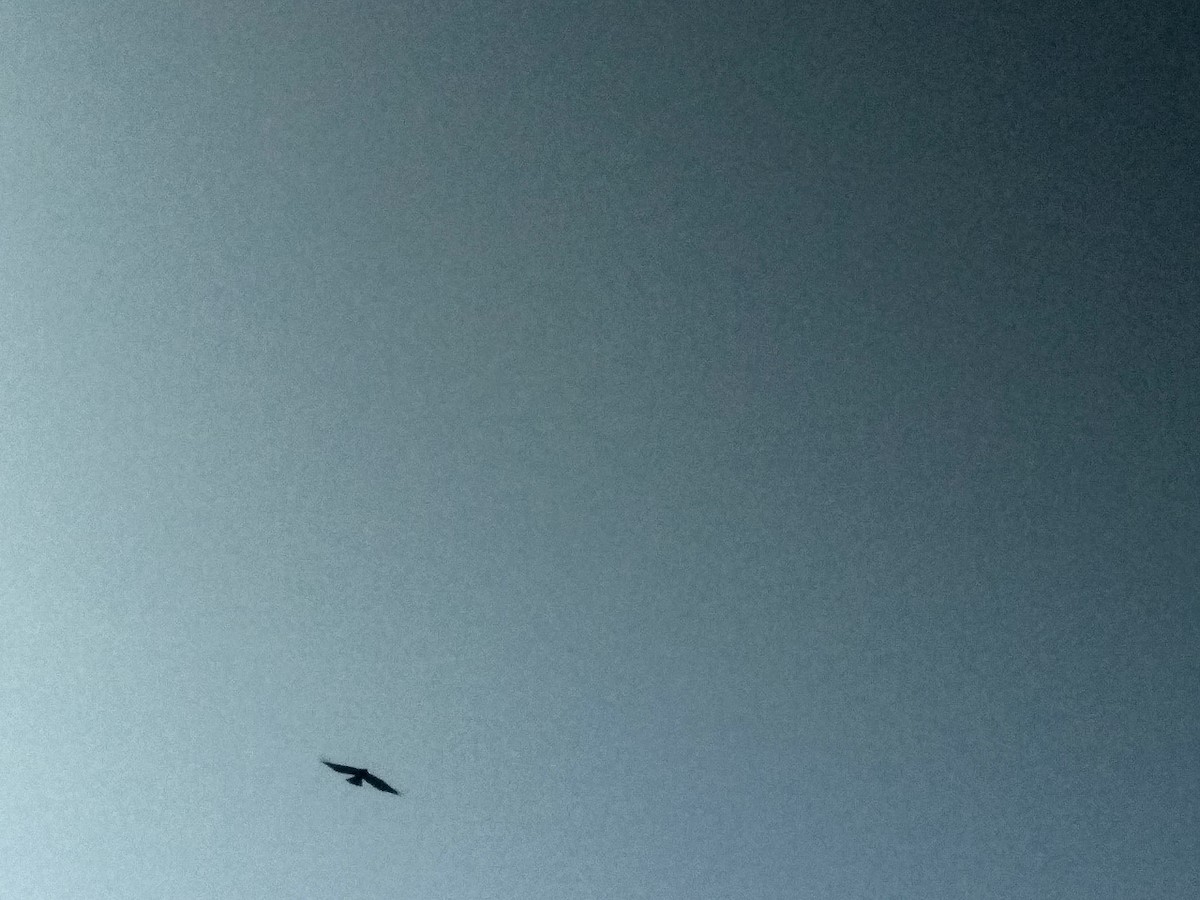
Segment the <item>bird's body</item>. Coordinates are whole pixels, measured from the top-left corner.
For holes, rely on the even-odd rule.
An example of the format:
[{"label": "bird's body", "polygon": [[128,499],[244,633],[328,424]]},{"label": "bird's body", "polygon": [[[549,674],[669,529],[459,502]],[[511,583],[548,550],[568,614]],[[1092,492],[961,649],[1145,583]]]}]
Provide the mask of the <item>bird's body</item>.
[{"label": "bird's body", "polygon": [[393,788],[384,781],[371,773],[366,768],[359,768],[335,763],[322,759],[323,763],[334,771],[351,776],[345,780],[355,786],[361,786],[365,782],[378,790],[400,796],[400,792]]}]

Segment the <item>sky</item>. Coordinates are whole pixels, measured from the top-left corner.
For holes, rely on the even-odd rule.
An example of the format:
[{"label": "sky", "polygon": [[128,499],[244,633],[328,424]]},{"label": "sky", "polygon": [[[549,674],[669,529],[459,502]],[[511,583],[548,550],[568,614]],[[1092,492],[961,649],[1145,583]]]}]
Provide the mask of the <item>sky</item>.
[{"label": "sky", "polygon": [[[1195,5],[869,2],[291,2],[0,0],[0,755],[0,896],[38,898],[442,898],[448,900],[807,898],[1180,898],[1200,895],[1200,428],[1199,60]],[[345,784],[320,758],[367,767],[406,792],[400,798]]]}]

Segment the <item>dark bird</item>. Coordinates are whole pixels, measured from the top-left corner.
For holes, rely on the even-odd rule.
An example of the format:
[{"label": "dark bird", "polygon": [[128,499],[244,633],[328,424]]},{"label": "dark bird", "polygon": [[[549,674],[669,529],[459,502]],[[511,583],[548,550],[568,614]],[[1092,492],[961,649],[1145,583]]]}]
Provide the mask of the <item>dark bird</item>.
[{"label": "dark bird", "polygon": [[345,780],[354,786],[362,786],[364,781],[378,790],[400,796],[400,792],[393,788],[384,781],[371,773],[366,768],[359,768],[338,764],[322,759],[323,763],[334,771],[352,776]]}]

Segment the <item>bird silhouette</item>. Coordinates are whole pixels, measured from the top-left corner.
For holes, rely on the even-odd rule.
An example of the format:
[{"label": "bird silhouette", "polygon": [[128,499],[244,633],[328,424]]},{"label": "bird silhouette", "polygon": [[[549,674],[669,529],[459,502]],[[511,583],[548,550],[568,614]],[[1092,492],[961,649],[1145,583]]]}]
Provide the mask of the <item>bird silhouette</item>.
[{"label": "bird silhouette", "polygon": [[322,759],[323,763],[334,771],[351,776],[345,780],[354,786],[361,786],[364,782],[381,791],[399,796],[402,794],[393,788],[383,780],[372,774],[366,769],[338,764]]}]

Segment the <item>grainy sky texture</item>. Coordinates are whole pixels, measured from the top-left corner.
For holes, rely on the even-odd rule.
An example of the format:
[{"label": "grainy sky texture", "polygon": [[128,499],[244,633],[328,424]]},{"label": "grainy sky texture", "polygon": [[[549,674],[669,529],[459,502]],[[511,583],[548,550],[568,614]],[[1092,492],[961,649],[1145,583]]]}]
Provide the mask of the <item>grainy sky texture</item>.
[{"label": "grainy sky texture", "polygon": [[[1198,174],[1200,43],[1195,4],[919,3],[85,2],[0,0],[0,896],[18,898],[382,898],[460,900],[831,898],[1163,900],[1200,896],[1200,462]],[[404,799],[350,787],[318,763],[321,756],[370,768],[409,793]]]}]

